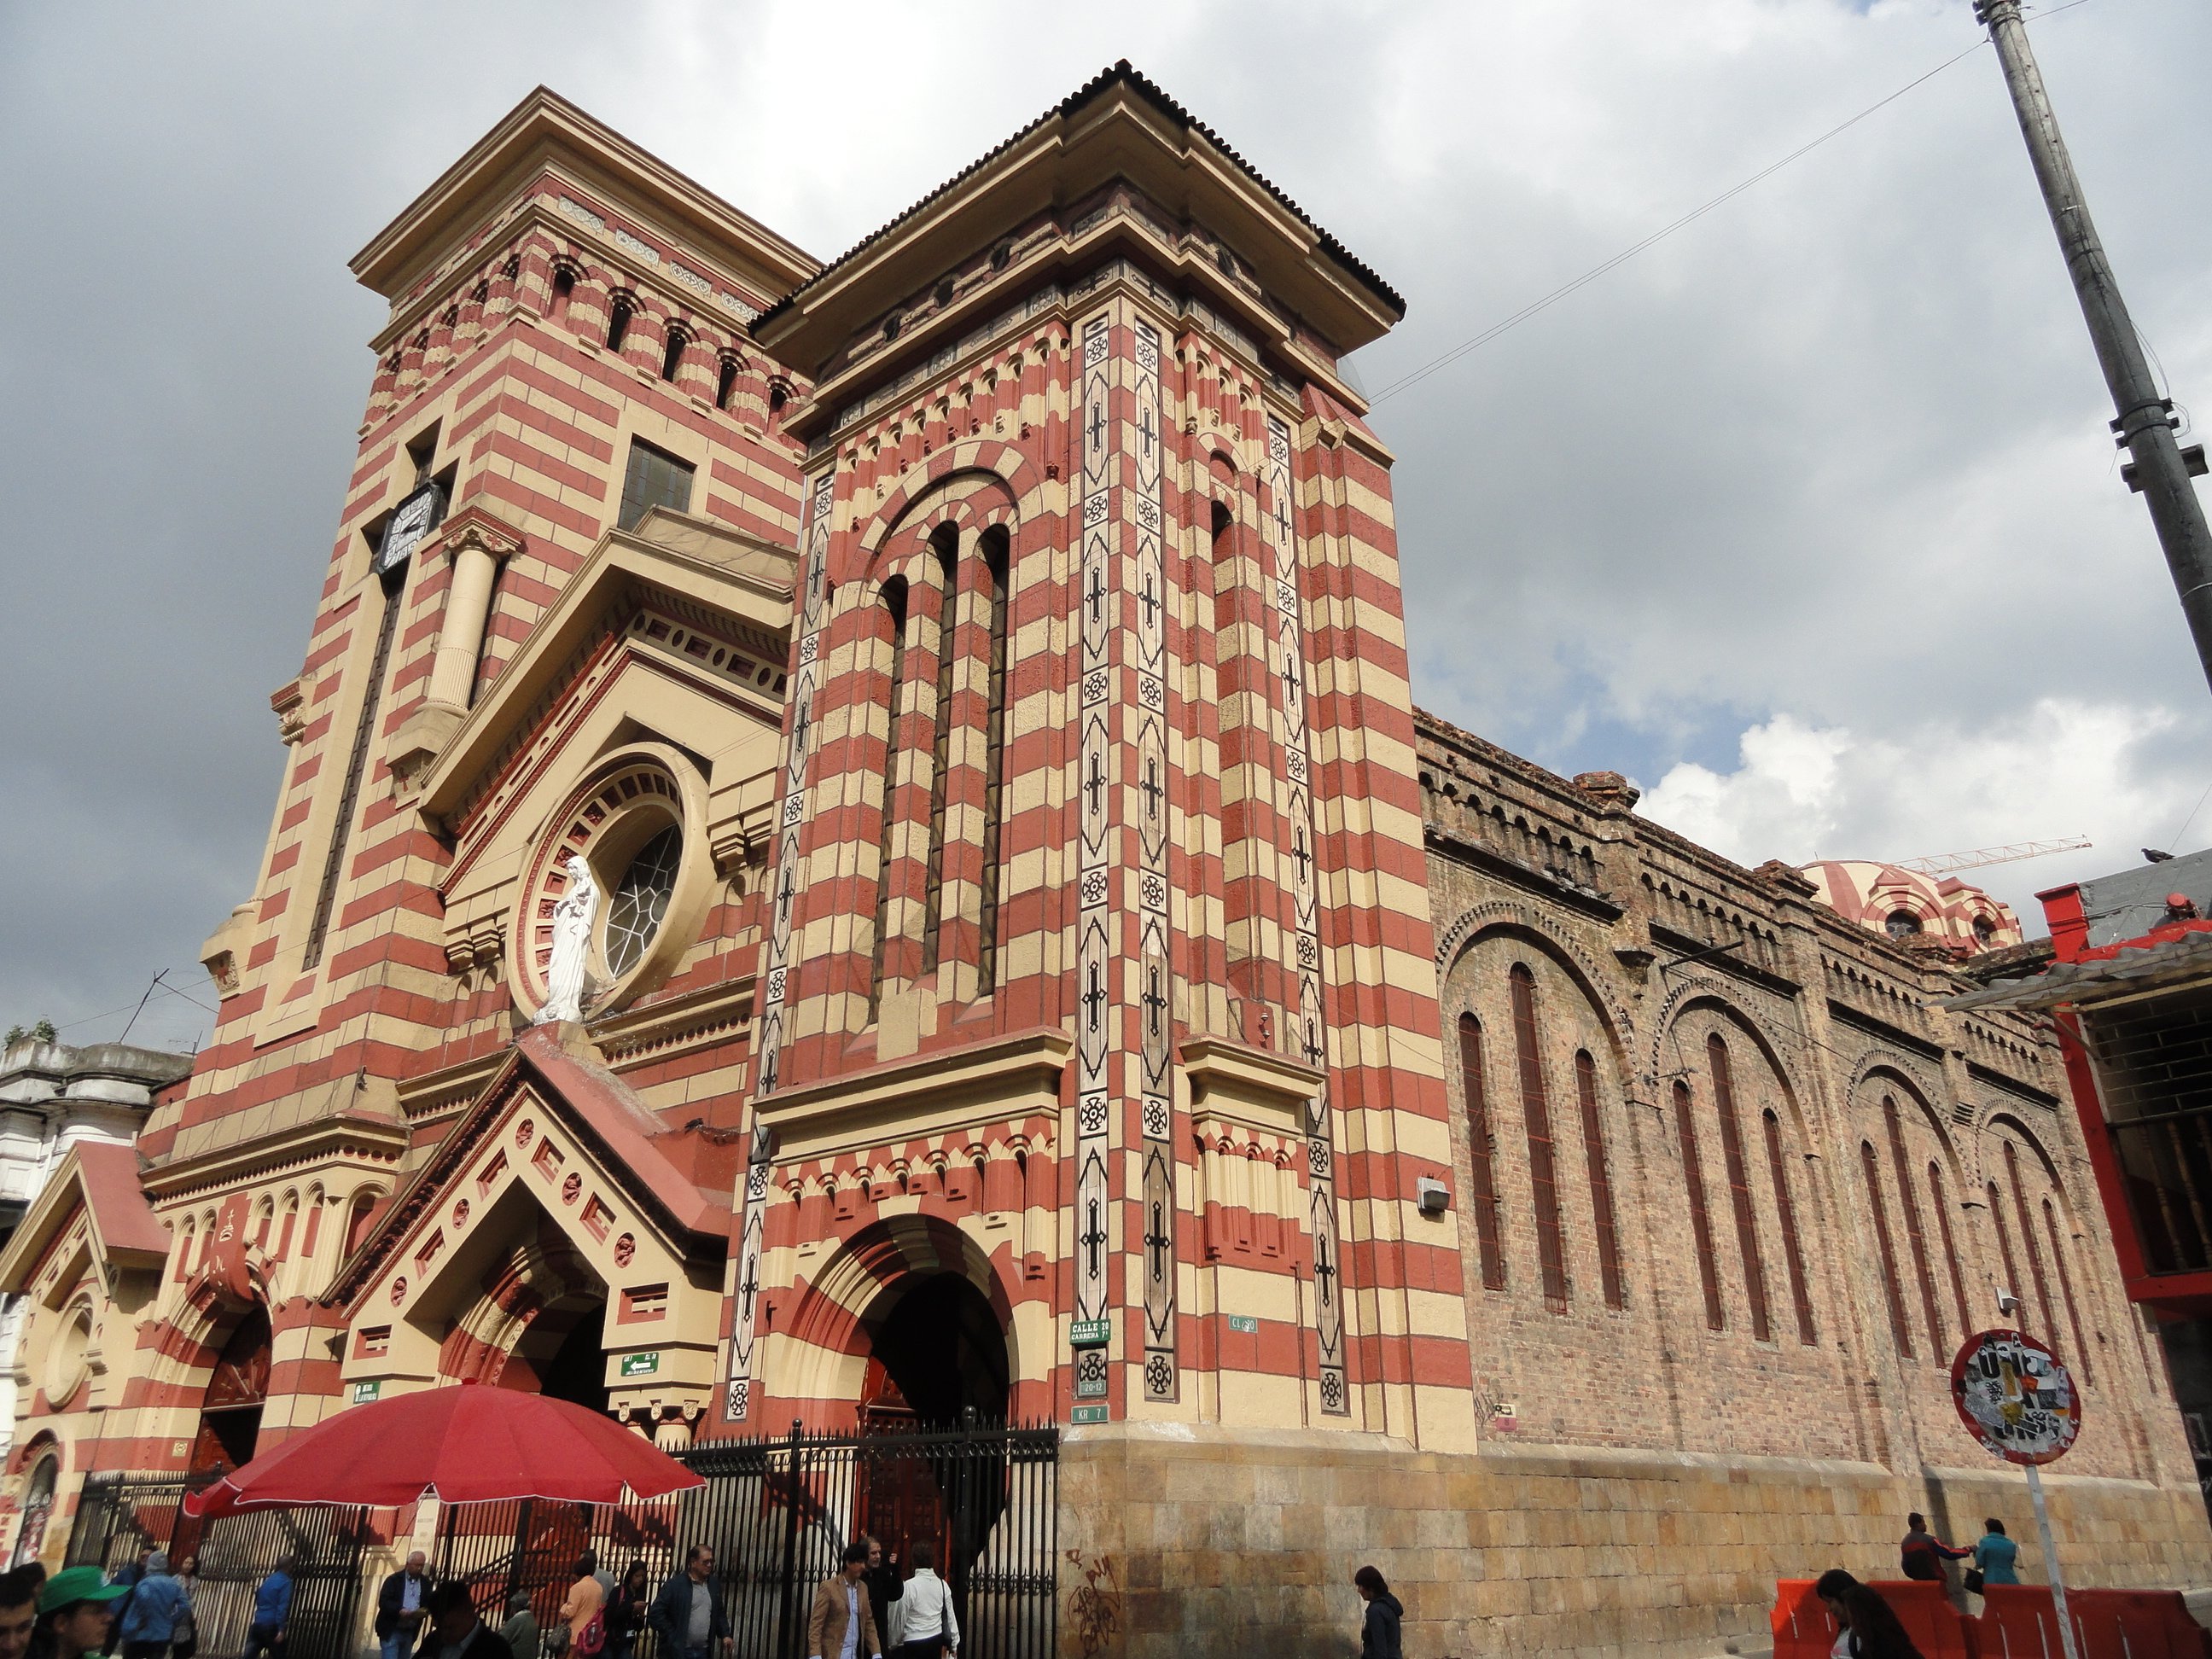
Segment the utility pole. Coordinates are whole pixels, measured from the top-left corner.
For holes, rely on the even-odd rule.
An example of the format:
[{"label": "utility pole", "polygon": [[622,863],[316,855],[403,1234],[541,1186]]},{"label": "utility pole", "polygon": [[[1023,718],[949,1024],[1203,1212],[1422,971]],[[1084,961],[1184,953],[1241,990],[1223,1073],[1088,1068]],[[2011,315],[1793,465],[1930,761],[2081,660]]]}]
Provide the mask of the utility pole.
[{"label": "utility pole", "polygon": [[1999,58],[2030,157],[2117,411],[2110,427],[2132,459],[2131,484],[2144,495],[2208,680],[2212,680],[2212,535],[2190,476],[2205,466],[2201,446],[2184,453],[2176,442],[2172,401],[2160,397],[2085,201],[2028,41],[2018,0],[1975,0],[1976,20],[1985,24]]}]

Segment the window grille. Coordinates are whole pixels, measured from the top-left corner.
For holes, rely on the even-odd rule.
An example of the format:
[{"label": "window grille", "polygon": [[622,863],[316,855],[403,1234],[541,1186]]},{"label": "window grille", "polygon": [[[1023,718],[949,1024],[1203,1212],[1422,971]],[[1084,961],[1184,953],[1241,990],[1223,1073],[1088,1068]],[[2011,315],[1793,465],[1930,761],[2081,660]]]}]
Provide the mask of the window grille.
[{"label": "window grille", "polygon": [[1577,1051],[1575,1059],[1577,1085],[1603,1290],[1607,1305],[1617,1309],[1625,1305],[1616,1225],[1596,1085],[1595,1060],[1587,1051]]},{"label": "window grille", "polygon": [[1862,1166],[1869,1211],[1876,1234],[1887,1310],[1894,1340],[1902,1358],[1914,1358],[1914,1351],[1903,1302],[1893,1243],[1881,1189],[1879,1159],[1871,1141],[1862,1140]]},{"label": "window grille", "polygon": [[932,541],[942,576],[938,586],[938,664],[932,768],[929,844],[926,880],[922,973],[933,972],[939,963],[945,814],[957,605],[957,530],[952,525],[943,525],[933,534]]},{"label": "window grille", "polygon": [[1504,1290],[1506,1285],[1494,1168],[1494,1146],[1486,1099],[1482,1031],[1480,1022],[1473,1013],[1462,1013],[1459,1023],[1462,1077],[1469,1140],[1473,1201],[1482,1282],[1487,1290]]},{"label": "window grille", "polygon": [[617,527],[630,530],[654,507],[665,507],[678,512],[689,512],[695,470],[685,462],[640,440],[632,440]]},{"label": "window grille", "polygon": [[1707,1050],[1727,1176],[1755,1340],[1771,1340],[1771,1316],[1764,1277],[1763,1259],[1750,1192],[1735,1105],[1730,1058],[1725,1042],[1717,1034],[1708,1037]]},{"label": "window grille", "polygon": [[883,583],[879,595],[888,617],[891,639],[885,752],[882,775],[882,813],[879,831],[878,884],[870,998],[871,1018],[879,1007],[888,946],[891,872],[897,805],[897,783],[902,734],[901,727],[904,709],[908,587],[903,578],[894,576]]},{"label": "window grille", "polygon": [[1718,1280],[1705,1188],[1703,1181],[1692,1094],[1686,1084],[1678,1079],[1673,1088],[1679,1138],[1708,1327],[1715,1332],[1724,1328],[1724,1316]]},{"label": "window grille", "polygon": [[1003,527],[987,531],[982,539],[991,610],[986,720],[984,817],[980,896],[979,993],[987,996],[995,991],[997,978],[998,915],[1000,884],[1001,813],[1003,807],[1004,734],[1007,688],[1011,598],[1009,538]]},{"label": "window grille", "polygon": [[604,951],[609,973],[617,980],[638,963],[665,920],[681,863],[682,832],[672,824],[652,837],[638,852],[617,882],[608,908]]},{"label": "window grille", "polygon": [[1565,1313],[1568,1305],[1553,1147],[1538,1036],[1533,975],[1525,965],[1516,964],[1510,975],[1516,1055],[1528,1150],[1540,1265],[1546,1304],[1552,1312]]}]

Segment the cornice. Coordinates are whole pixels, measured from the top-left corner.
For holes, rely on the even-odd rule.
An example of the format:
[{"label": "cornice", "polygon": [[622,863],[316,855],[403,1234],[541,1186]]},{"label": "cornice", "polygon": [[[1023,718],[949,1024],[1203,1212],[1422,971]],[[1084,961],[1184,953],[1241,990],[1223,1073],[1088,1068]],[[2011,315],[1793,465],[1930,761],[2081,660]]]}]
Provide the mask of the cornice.
[{"label": "cornice", "polygon": [[254,1183],[321,1158],[353,1154],[386,1162],[396,1162],[406,1152],[410,1139],[405,1127],[386,1120],[343,1114],[316,1119],[270,1133],[247,1137],[209,1152],[177,1158],[147,1169],[142,1182],[149,1197],[166,1201],[194,1196],[226,1186]]},{"label": "cornice", "polygon": [[1038,1027],[951,1050],[921,1053],[837,1078],[793,1086],[754,1103],[755,1121],[769,1130],[780,1143],[777,1159],[817,1157],[850,1146],[874,1144],[874,1131],[896,1122],[902,1135],[933,1133],[1023,1108],[1048,1100],[1056,1111],[1060,1079],[1074,1050],[1074,1039],[1063,1027]]}]

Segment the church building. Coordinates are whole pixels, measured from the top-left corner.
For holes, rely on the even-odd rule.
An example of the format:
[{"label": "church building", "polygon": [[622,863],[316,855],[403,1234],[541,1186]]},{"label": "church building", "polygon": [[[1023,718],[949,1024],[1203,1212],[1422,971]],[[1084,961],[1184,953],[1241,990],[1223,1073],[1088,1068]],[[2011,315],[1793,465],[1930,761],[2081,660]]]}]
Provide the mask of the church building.
[{"label": "church building", "polygon": [[[1961,1534],[2025,1501],[1953,1420],[1949,1357],[2009,1286],[2084,1383],[2087,1427],[2050,1481],[2072,1573],[2086,1583],[2212,1583],[2212,1535],[2156,1346],[2124,1299],[2048,1032],[2029,1016],[1946,1012],[1961,963],[1858,926],[1786,866],[1743,869],[1643,820],[1618,775],[1561,779],[1414,708],[1386,448],[1341,364],[1403,315],[1393,289],[1160,88],[1117,64],[827,265],[548,91],[533,93],[368,243],[352,269],[391,308],[301,671],[271,697],[288,763],[256,883],[203,951],[221,1006],[214,1038],[138,1133],[136,1182],[68,1159],[0,1256],[0,1291],[25,1297],[10,1512],[46,1467],[50,1561],[103,1480],[201,1481],[350,1405],[460,1382],[547,1392],[611,1413],[672,1451],[1027,1424],[1051,1444],[1058,1492],[1042,1583],[1068,1653],[1273,1650],[1356,1620],[1350,1574],[1372,1560],[1406,1599],[1409,1652],[1686,1650],[1763,1627],[1774,1580],[1838,1565],[1885,1577],[1911,1508]],[[428,1518],[399,1518],[360,1569],[373,1576]],[[988,1524],[957,1565],[989,1578]]]}]

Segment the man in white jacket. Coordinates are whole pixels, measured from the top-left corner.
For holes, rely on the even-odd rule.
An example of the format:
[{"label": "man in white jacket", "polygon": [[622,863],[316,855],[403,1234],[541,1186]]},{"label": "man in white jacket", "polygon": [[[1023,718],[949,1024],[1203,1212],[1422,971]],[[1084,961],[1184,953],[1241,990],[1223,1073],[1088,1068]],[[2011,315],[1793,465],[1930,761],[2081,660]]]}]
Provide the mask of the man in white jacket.
[{"label": "man in white jacket", "polygon": [[908,1554],[914,1571],[896,1603],[896,1627],[893,1637],[897,1659],[939,1659],[939,1656],[957,1653],[959,1632],[949,1585],[935,1573],[935,1547],[926,1540],[914,1542]]}]

